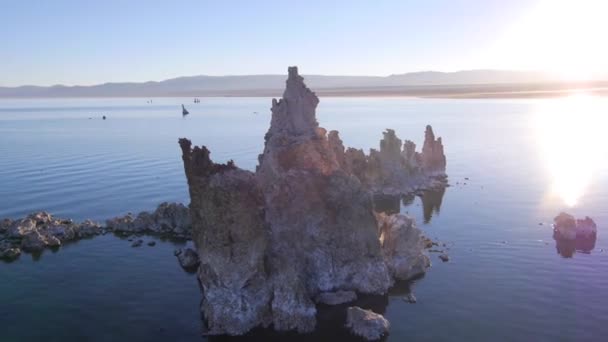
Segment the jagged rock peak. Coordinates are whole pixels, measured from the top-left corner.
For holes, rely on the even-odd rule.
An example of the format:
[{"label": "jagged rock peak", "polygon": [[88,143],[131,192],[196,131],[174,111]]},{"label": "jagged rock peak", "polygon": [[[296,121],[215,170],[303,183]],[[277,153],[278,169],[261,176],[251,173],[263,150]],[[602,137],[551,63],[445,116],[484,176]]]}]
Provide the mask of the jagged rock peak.
[{"label": "jagged rock peak", "polygon": [[304,84],[304,78],[298,74],[298,70],[296,66],[288,67],[288,77],[282,99],[279,100],[273,99],[271,108],[272,114],[271,126],[268,132],[270,134],[281,132],[296,135],[316,135],[318,126],[315,111],[319,101],[318,97]]},{"label": "jagged rock peak", "polygon": [[427,124],[425,134],[425,139],[422,150],[422,165],[426,172],[445,173],[446,165],[446,158],[444,154],[444,150],[441,137],[436,139],[432,127]]},{"label": "jagged rock peak", "polygon": [[400,154],[401,150],[402,142],[396,135],[394,129],[386,129],[386,132],[383,132],[383,138],[380,142],[380,152],[385,155],[393,156],[397,158]]},{"label": "jagged rock peak", "polygon": [[[182,150],[182,156],[184,163],[187,176],[207,176],[224,171],[236,169],[235,163],[231,160],[226,163],[228,164],[217,164],[211,161],[210,156],[210,151],[204,146],[200,147],[196,146],[192,149],[191,148],[192,144],[190,140],[183,138],[179,139],[179,144]],[[189,171],[193,174],[188,174]]]}]

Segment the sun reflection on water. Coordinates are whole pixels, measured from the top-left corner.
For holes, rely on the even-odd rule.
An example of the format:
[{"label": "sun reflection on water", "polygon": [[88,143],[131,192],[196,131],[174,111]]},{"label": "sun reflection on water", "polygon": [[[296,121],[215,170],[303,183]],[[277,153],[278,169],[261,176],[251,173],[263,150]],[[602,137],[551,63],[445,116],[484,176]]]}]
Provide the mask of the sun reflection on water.
[{"label": "sun reflection on water", "polygon": [[551,191],[552,195],[557,196],[568,206],[575,206],[588,188],[595,173],[601,168],[606,167],[607,155],[606,137],[608,126],[608,99],[585,95],[576,95],[565,98],[543,101],[536,110],[534,116],[534,125],[540,152],[552,181]]}]

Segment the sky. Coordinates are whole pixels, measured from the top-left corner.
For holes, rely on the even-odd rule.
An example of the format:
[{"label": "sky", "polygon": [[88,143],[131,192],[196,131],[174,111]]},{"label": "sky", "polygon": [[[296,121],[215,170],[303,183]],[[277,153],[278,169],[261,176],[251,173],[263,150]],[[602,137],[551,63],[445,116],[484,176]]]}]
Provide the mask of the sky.
[{"label": "sky", "polygon": [[[501,69],[538,70],[546,66],[550,55],[560,55],[565,48],[559,37],[551,40],[546,36],[554,36],[555,27],[566,27],[560,36],[572,31],[567,24],[573,16],[575,24],[586,22],[590,13],[595,13],[603,0],[508,0],[387,0],[365,1],[349,0],[264,1],[196,0],[188,1],[124,0],[0,0],[0,86],[74,84],[86,85],[110,82],[161,80],[180,76],[203,75],[284,74],[288,65],[298,65],[303,74],[350,75],[386,75],[428,70],[447,71],[496,68]],[[548,65],[554,69],[562,68],[564,57]],[[589,10],[577,16],[573,8],[583,6]],[[599,54],[594,63],[603,65],[605,55]],[[578,57],[567,55],[570,64]],[[573,43],[580,38],[568,37]],[[585,30],[598,30],[594,25]],[[546,46],[538,42],[551,41]],[[579,4],[593,2],[593,6]]]}]

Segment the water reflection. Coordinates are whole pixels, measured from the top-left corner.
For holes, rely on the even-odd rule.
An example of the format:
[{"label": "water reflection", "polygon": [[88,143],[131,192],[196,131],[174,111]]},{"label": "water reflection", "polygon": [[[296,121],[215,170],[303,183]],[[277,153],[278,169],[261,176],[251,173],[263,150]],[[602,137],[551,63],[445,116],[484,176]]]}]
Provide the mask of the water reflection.
[{"label": "water reflection", "polygon": [[378,194],[373,196],[374,207],[374,211],[389,214],[389,215],[399,213],[401,208],[401,204],[406,207],[412,204],[417,196],[421,199],[423,210],[423,215],[424,223],[429,223],[434,215],[439,215],[442,202],[446,190],[445,186],[439,189],[423,191],[416,195],[401,196],[395,195]]},{"label": "water reflection", "polygon": [[534,116],[535,134],[540,153],[551,179],[551,194],[557,196],[568,206],[573,206],[577,204],[591,182],[593,175],[602,167],[606,166],[608,148],[605,142],[605,130],[608,123],[608,101],[603,98],[584,95],[577,95],[565,98],[543,101],[539,105]]},{"label": "water reflection", "polygon": [[554,233],[553,237],[555,241],[556,245],[556,250],[558,254],[565,258],[572,258],[575,252],[579,252],[583,253],[588,254],[595,248],[596,240],[596,233],[588,237],[578,237],[574,240],[561,238],[558,233]]},{"label": "water reflection", "polygon": [[439,215],[444,194],[446,189],[442,188],[436,190],[426,191],[420,196],[423,204],[424,223],[429,223],[433,215]]}]

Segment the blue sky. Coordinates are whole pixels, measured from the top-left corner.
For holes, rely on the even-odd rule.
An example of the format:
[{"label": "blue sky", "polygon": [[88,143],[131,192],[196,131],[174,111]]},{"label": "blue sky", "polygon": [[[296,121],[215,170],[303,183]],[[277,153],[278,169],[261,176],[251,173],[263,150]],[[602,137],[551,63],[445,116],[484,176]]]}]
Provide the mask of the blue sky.
[{"label": "blue sky", "polygon": [[1,0],[0,23],[0,86],[10,86],[28,84],[44,85],[59,84],[91,84],[107,82],[159,80],[180,76],[204,74],[210,75],[284,73],[287,65],[298,65],[304,74],[380,75],[425,70],[449,71],[478,68],[510,67],[486,56],[484,51],[533,5],[534,1],[453,0],[319,1],[315,0],[297,1],[199,1],[39,0]]}]

